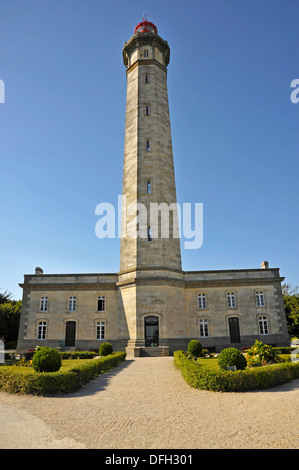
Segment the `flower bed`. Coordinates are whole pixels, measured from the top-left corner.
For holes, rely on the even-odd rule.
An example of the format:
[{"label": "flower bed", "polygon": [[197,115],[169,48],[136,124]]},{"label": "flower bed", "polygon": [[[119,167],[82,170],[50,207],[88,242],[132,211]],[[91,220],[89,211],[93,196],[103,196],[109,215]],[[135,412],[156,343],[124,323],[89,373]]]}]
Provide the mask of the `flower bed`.
[{"label": "flower bed", "polygon": [[191,360],[187,358],[186,354],[182,351],[174,351],[174,360],[175,366],[181,370],[183,376],[188,384],[195,388],[206,390],[228,392],[241,392],[265,389],[283,384],[299,378],[299,363],[283,363],[255,368],[248,368],[244,370],[228,371],[207,368],[203,367]]},{"label": "flower bed", "polygon": [[114,368],[126,359],[126,352],[117,352],[108,356],[91,360],[66,372],[44,372],[40,373],[31,371],[26,368],[26,372],[17,370],[17,367],[6,367],[0,368],[0,390],[15,393],[38,395],[49,395],[72,392],[85,384],[96,376],[102,373]]}]

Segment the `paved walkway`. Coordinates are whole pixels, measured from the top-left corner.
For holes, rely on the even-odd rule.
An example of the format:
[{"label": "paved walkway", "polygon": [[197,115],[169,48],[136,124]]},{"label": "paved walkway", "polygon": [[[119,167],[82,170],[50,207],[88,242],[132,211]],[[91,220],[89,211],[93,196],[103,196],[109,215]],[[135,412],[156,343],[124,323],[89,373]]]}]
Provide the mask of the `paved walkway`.
[{"label": "paved walkway", "polygon": [[286,385],[260,392],[234,393],[219,393],[196,390],[188,386],[182,377],[180,371],[175,368],[171,357],[164,358],[137,358],[133,360],[128,359],[116,369],[100,376],[75,393],[53,397],[41,397],[16,395],[0,392],[0,449],[34,448],[71,449],[77,448],[120,449],[162,449],[225,448],[229,449],[240,448],[252,449],[265,448],[299,448],[299,379]]}]

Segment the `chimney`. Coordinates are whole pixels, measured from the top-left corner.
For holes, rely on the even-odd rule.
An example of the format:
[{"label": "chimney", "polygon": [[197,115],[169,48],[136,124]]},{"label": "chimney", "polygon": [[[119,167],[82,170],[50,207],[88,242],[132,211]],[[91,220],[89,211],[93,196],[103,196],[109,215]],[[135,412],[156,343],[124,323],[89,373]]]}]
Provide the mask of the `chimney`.
[{"label": "chimney", "polygon": [[35,275],[43,275],[43,269],[39,268],[41,267],[36,267],[35,270]]}]

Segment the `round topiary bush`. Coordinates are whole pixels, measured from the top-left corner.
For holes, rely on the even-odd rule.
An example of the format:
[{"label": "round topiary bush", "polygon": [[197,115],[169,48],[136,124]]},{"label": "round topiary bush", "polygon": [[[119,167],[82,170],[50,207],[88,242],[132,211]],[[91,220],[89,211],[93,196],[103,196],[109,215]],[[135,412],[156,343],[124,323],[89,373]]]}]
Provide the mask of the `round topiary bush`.
[{"label": "round topiary bush", "polygon": [[113,353],[113,348],[111,344],[106,342],[103,342],[99,349],[99,355],[102,356],[106,356]]},{"label": "round topiary bush", "polygon": [[236,366],[237,370],[242,370],[246,368],[247,364],[247,362],[241,351],[235,348],[229,348],[222,350],[219,356],[218,360],[218,364],[220,368],[225,370],[227,366]]},{"label": "round topiary bush", "polygon": [[188,345],[188,353],[193,355],[197,357],[201,355],[202,351],[202,346],[200,342],[201,341],[195,340],[191,340]]},{"label": "round topiary bush", "polygon": [[35,371],[40,372],[55,372],[59,370],[61,366],[61,357],[58,351],[54,348],[46,347],[42,347],[36,351],[33,357],[32,362],[32,366]]}]

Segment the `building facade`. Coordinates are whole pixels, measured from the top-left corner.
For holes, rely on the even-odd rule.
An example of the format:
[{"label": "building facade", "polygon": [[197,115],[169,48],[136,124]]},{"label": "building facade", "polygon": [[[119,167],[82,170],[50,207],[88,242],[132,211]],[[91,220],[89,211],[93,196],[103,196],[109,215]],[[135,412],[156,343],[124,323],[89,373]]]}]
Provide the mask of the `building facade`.
[{"label": "building facade", "polygon": [[[158,354],[172,354],[175,349],[186,349],[190,339],[199,339],[204,347],[213,348],[218,351],[226,347],[250,346],[257,338],[268,344],[288,345],[289,341],[283,302],[279,269],[270,269],[267,261],[263,262],[260,269],[184,272],[182,268],[175,181],[167,86],[167,68],[170,57],[170,45],[159,36],[155,25],[145,20],[137,25],[131,39],[123,47],[123,58],[127,76],[127,87],[123,177],[122,233],[120,251],[120,272],[109,274],[72,274],[58,275],[44,274],[42,268],[36,268],[34,275],[24,275],[23,300],[18,345],[19,352],[40,344],[60,348],[76,347],[82,350],[97,349],[104,340],[110,342],[116,350],[126,350],[129,357],[142,355],[150,348]],[[167,237],[164,231],[167,219]]]}]

